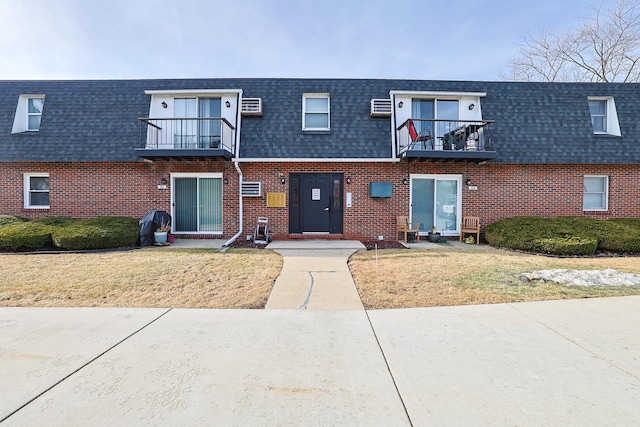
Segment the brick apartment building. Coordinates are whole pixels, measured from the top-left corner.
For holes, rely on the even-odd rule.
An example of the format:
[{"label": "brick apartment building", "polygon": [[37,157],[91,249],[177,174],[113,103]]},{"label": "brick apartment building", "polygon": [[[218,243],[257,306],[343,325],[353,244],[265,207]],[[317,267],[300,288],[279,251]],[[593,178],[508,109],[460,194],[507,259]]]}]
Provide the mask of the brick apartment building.
[{"label": "brick apartment building", "polygon": [[640,84],[473,82],[365,79],[176,79],[168,80],[44,81],[0,81],[0,213],[25,217],[122,215],[139,218],[152,209],[168,210],[173,218],[172,230],[178,237],[229,238],[252,234],[257,217],[268,217],[273,238],[394,238],[396,215],[409,215],[425,235],[434,226],[445,235],[458,236],[461,216],[480,216],[483,227],[502,218],[523,215],[549,216],[584,215],[600,218],[640,217]]}]

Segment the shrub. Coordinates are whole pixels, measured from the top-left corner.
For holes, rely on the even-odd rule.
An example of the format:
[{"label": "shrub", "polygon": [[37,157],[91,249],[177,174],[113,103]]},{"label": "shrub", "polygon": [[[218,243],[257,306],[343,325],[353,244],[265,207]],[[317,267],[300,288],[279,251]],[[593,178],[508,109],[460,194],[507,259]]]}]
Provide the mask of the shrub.
[{"label": "shrub", "polygon": [[535,252],[560,255],[591,255],[596,252],[598,245],[598,240],[594,237],[582,237],[566,236],[562,237],[546,238],[534,239],[532,243],[532,250]]},{"label": "shrub", "polygon": [[600,220],[587,217],[559,217],[553,218],[531,217],[516,217],[505,219],[489,225],[485,230],[485,239],[494,246],[537,252],[565,255],[584,255],[591,254],[598,250],[622,253],[633,253],[640,252],[640,219],[632,218],[625,218],[609,220]]},{"label": "shrub", "polygon": [[0,227],[6,225],[18,222],[24,222],[28,221],[27,219],[8,215],[0,215]]},{"label": "shrub", "polygon": [[55,227],[52,232],[53,243],[58,247],[69,250],[80,250],[113,248],[133,246],[137,243],[139,231],[138,219],[124,217],[100,217],[94,219],[70,222],[61,227]]},{"label": "shrub", "polygon": [[101,217],[87,220],[65,217],[49,217],[27,222],[14,221],[0,228],[0,250],[17,251],[26,251],[43,249],[54,246],[62,249],[71,250],[101,249],[134,246],[138,242],[139,229],[138,220],[126,217]]},{"label": "shrub", "polygon": [[29,251],[52,247],[51,227],[46,225],[29,222],[15,222],[1,227],[0,228],[0,250],[17,251]]}]

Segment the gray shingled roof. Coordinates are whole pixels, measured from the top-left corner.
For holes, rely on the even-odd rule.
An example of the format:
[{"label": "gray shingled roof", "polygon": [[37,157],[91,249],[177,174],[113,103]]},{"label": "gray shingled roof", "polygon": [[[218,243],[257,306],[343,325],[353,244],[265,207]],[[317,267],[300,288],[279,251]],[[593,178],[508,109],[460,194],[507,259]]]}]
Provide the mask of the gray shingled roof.
[{"label": "gray shingled roof", "polygon": [[[369,101],[373,98],[388,98],[390,90],[477,92],[487,92],[482,102],[483,119],[494,121],[493,140],[498,162],[521,163],[640,163],[640,84],[474,82],[353,79],[173,79],[163,80],[44,81],[0,81],[0,161],[140,161],[133,149],[144,147],[145,133],[136,118],[148,116],[150,98],[144,90],[242,88],[244,97],[261,97],[264,104],[264,115],[257,118],[243,117],[240,156],[254,158],[389,158],[391,154],[391,127],[389,118],[369,118]],[[327,92],[331,94],[331,133],[308,134],[301,131],[302,93]],[[623,137],[593,135],[586,96],[614,96]],[[35,133],[11,134],[19,94],[45,93],[46,98],[40,131]]]}]

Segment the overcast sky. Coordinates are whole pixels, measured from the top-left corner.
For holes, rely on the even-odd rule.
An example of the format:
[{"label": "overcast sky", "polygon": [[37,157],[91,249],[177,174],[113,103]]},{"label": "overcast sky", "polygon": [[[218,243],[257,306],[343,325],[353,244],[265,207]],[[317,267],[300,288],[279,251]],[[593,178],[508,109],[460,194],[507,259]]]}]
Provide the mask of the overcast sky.
[{"label": "overcast sky", "polygon": [[522,36],[547,28],[558,32],[577,26],[595,0],[209,0],[0,0],[0,79],[68,79],[218,77],[289,77],[442,79],[451,80],[498,80],[506,63],[517,51]]}]

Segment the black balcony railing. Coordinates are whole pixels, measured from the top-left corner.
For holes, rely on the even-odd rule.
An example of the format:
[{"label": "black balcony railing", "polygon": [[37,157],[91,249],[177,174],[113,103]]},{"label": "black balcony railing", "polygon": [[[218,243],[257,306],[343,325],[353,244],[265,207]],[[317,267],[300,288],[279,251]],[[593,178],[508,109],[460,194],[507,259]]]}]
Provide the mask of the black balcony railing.
[{"label": "black balcony railing", "polygon": [[196,149],[215,150],[225,150],[233,154],[235,148],[236,128],[224,118],[140,118],[141,132],[146,129],[147,135],[145,148],[155,150],[192,150]]},{"label": "black balcony railing", "polygon": [[[455,156],[455,152],[476,152],[493,151],[491,129],[492,121],[473,121],[430,119],[408,119],[396,129],[397,154],[402,156],[411,151],[429,152],[448,151],[451,156]],[[430,153],[424,153],[427,158]],[[437,157],[443,157],[441,152]]]}]

